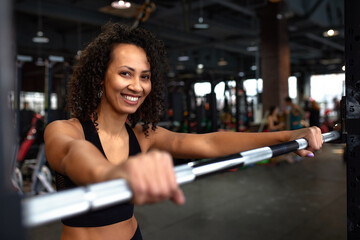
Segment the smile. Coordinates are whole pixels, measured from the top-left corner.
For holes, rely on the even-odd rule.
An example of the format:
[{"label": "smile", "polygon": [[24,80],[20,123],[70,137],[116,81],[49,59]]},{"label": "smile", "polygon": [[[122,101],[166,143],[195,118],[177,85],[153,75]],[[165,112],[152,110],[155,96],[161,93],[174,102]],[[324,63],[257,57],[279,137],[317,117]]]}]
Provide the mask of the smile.
[{"label": "smile", "polygon": [[124,99],[128,101],[129,102],[136,103],[139,99],[139,97],[137,97],[126,95],[122,95]]}]

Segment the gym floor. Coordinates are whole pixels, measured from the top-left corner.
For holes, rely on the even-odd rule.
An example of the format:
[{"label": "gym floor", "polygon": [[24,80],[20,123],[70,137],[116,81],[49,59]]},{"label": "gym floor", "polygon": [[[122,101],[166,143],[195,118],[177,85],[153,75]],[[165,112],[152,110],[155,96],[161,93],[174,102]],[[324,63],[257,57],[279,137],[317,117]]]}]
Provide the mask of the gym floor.
[{"label": "gym floor", "polygon": [[[207,239],[234,239],[255,240],[259,239],[282,240],[288,239],[295,240],[305,239],[318,240],[327,240],[346,239],[346,165],[343,159],[344,144],[326,144],[316,153],[314,158],[307,158],[293,164],[282,162],[276,165],[271,164],[259,165],[213,175],[182,186],[188,201],[184,206],[177,206],[170,202],[135,207],[135,212],[141,228],[144,239],[148,240]],[[58,221],[28,230],[28,240],[45,240],[60,239],[61,225]]]}]

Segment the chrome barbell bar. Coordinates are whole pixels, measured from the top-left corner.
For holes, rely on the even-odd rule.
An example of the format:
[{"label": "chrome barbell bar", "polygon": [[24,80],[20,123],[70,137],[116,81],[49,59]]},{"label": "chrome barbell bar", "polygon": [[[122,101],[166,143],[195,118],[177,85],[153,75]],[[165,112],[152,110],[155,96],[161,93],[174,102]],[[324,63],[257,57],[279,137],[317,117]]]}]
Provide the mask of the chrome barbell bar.
[{"label": "chrome barbell bar", "polygon": [[[26,198],[22,200],[23,223],[25,227],[33,227],[67,217],[99,209],[104,207],[129,201],[132,197],[132,192],[127,182],[123,178],[99,183],[53,193]],[[176,178],[179,185],[194,181],[198,177],[236,167],[245,166],[277,156],[298,150],[305,149],[308,145],[307,141],[302,138],[293,141],[246,151],[243,152],[209,160],[192,162],[174,167]],[[340,133],[336,131],[321,134],[325,143],[340,138]]]}]

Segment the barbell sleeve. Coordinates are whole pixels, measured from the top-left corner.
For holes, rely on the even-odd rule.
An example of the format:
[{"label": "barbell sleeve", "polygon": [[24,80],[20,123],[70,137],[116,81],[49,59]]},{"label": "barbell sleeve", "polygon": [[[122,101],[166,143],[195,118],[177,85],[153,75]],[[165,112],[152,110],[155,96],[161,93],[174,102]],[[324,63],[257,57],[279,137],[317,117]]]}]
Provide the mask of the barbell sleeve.
[{"label": "barbell sleeve", "polygon": [[[23,224],[27,227],[33,227],[59,219],[79,214],[128,201],[132,198],[132,192],[127,182],[123,178],[109,181],[98,183],[72,189],[26,198],[22,199],[23,217]],[[209,160],[192,162],[174,167],[177,183],[180,185],[194,181],[197,177],[236,167],[244,166],[276,156],[305,148],[308,146],[306,139],[299,139],[293,141],[255,149],[243,152]],[[324,142],[334,141],[340,137],[340,133],[336,131],[322,134]]]}]

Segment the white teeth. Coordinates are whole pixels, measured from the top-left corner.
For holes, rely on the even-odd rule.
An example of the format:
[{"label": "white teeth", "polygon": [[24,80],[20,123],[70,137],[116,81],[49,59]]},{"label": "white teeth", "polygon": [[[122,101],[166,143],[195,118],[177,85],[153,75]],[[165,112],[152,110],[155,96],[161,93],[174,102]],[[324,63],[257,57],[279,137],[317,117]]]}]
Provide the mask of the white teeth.
[{"label": "white teeth", "polygon": [[125,95],[124,98],[129,101],[135,102],[140,98],[138,97],[134,97]]}]

